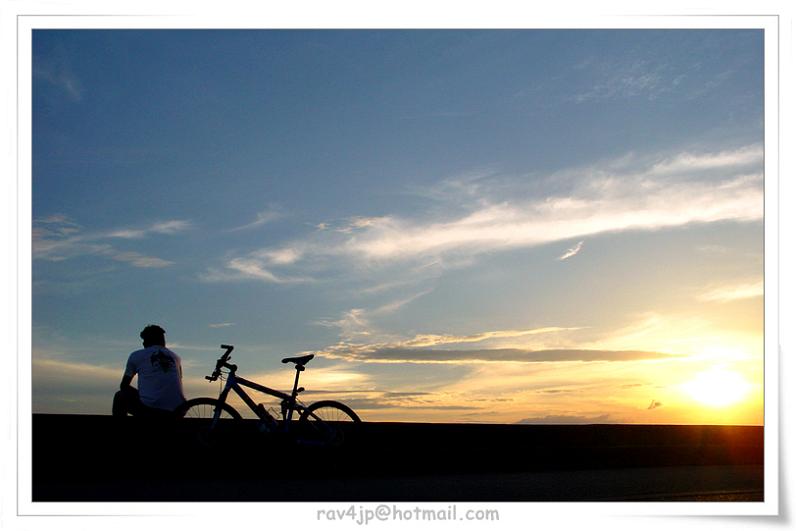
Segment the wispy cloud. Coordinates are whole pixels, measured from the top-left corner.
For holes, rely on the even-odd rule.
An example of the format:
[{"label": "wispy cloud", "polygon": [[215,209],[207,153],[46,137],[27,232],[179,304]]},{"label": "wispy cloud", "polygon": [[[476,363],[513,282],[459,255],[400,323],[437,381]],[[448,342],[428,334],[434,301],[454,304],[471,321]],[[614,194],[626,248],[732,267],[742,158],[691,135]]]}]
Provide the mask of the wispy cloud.
[{"label": "wispy cloud", "polygon": [[574,237],[631,230],[652,230],[695,223],[704,223],[727,220],[757,220],[762,218],[762,179],[739,178],[719,185],[712,183],[690,183],[671,186],[663,181],[649,182],[647,194],[640,196],[626,184],[598,197],[563,197],[517,205],[507,203],[489,206],[460,219],[428,224],[419,224],[396,218],[386,218],[357,237],[344,243],[343,250],[370,260],[401,260],[438,253],[457,252],[480,253],[541,245]]},{"label": "wispy cloud", "polygon": [[268,263],[277,266],[288,265],[294,263],[300,259],[302,255],[302,250],[295,247],[282,247],[284,248],[270,249],[259,251],[253,254],[254,257],[264,260]]},{"label": "wispy cloud", "polygon": [[482,349],[460,350],[387,347],[378,347],[355,345],[339,346],[333,351],[326,351],[319,353],[329,358],[368,363],[476,363],[509,362],[534,363],[551,362],[634,361],[660,359],[670,359],[675,356],[666,353],[642,351],[618,351],[571,349],[541,350],[537,351],[521,349]]},{"label": "wispy cloud", "polygon": [[706,153],[683,152],[670,157],[666,157],[652,165],[646,173],[652,177],[688,176],[713,171],[722,172],[731,171],[737,169],[745,172],[756,168],[760,169],[763,159],[763,146],[758,144],[752,144],[737,149]]},{"label": "wispy cloud", "polygon": [[115,383],[120,380],[123,369],[119,367],[115,368],[93,364],[62,360],[54,358],[45,358],[35,357],[32,361],[33,378],[40,382],[54,380],[61,378],[72,377],[76,379],[83,378],[88,381],[95,380],[100,380]]},{"label": "wispy cloud", "polygon": [[100,256],[141,268],[162,268],[173,264],[173,262],[156,257],[148,256],[135,251],[121,250],[108,243],[109,240],[120,239],[141,239],[152,234],[172,235],[190,228],[191,224],[184,220],[172,220],[160,222],[141,228],[121,228],[105,231],[85,232],[81,226],[63,215],[54,215],[34,220],[32,232],[33,238],[33,259],[60,261],[87,255]]},{"label": "wispy cloud", "polygon": [[34,351],[32,361],[32,385],[33,411],[37,413],[91,413],[110,414],[112,394],[117,390],[123,371],[123,366],[110,367],[94,364],[63,360],[53,357],[45,357]]},{"label": "wispy cloud", "polygon": [[630,49],[624,56],[612,57],[592,57],[576,65],[571,73],[570,84],[573,88],[570,94],[564,97],[568,101],[581,104],[605,100],[617,100],[642,99],[653,101],[668,97],[678,97],[691,100],[705,96],[732,79],[737,69],[732,68],[716,73],[705,71],[697,60],[690,65],[677,62],[668,62],[659,57],[655,61],[639,58]]},{"label": "wispy cloud", "polygon": [[403,341],[399,344],[393,344],[392,347],[434,347],[444,345],[477,343],[497,339],[516,338],[557,333],[561,332],[577,330],[577,327],[542,327],[530,329],[486,331],[467,335],[441,334],[419,334],[410,339]]},{"label": "wispy cloud", "polygon": [[230,327],[235,325],[235,323],[227,322],[223,322],[225,323],[214,323],[208,324],[208,327],[213,328],[223,328]]},{"label": "wispy cloud", "polygon": [[47,61],[40,58],[34,58],[32,71],[34,79],[42,81],[63,91],[72,101],[77,102],[82,100],[84,90],[83,85],[79,79],[72,70],[67,61],[60,56],[55,55]]},{"label": "wispy cloud", "polygon": [[706,291],[699,294],[696,299],[705,302],[717,302],[722,303],[751,298],[764,296],[764,283],[762,279],[755,281],[737,284],[727,285],[711,288]]},{"label": "wispy cloud", "polygon": [[373,342],[393,337],[391,334],[387,334],[375,327],[372,322],[372,318],[377,318],[397,312],[416,300],[430,293],[434,289],[427,289],[414,294],[385,303],[373,309],[353,308],[346,311],[337,319],[324,319],[316,320],[311,324],[338,329],[340,340],[347,342],[351,342],[365,339]]},{"label": "wispy cloud", "polygon": [[110,238],[133,239],[139,239],[151,234],[156,234],[173,235],[191,228],[191,222],[184,220],[172,220],[168,221],[158,222],[147,227],[139,228],[122,228],[109,231],[109,232],[96,235],[96,238]]},{"label": "wispy cloud", "polygon": [[650,403],[647,409],[650,410],[656,409],[662,407],[663,405],[661,402],[653,399]]},{"label": "wispy cloud", "polygon": [[419,292],[384,304],[373,310],[374,315],[380,315],[394,313],[418,299],[432,292],[434,289],[427,289]]},{"label": "wispy cloud", "polygon": [[260,260],[250,257],[248,258],[235,258],[228,260],[225,264],[225,269],[209,269],[198,276],[199,280],[206,282],[231,282],[249,280],[257,280],[269,283],[282,284],[301,283],[312,282],[313,279],[305,276],[300,277],[294,276],[277,275],[268,268]]},{"label": "wispy cloud", "polygon": [[679,84],[679,78],[668,72],[667,65],[660,63],[652,64],[648,61],[637,59],[633,60],[609,61],[593,59],[580,63],[575,70],[588,73],[587,80],[591,83],[588,87],[574,93],[569,99],[577,103],[586,103],[591,101],[620,98],[624,99],[639,97],[653,100],[670,91]]},{"label": "wispy cloud", "polygon": [[590,416],[571,414],[561,414],[557,415],[548,415],[537,417],[531,417],[522,419],[517,423],[524,424],[600,424],[617,423],[621,421],[612,415],[605,414]]},{"label": "wispy cloud", "polygon": [[[363,352],[368,350],[436,347],[448,345],[455,345],[512,340],[534,336],[549,336],[581,329],[577,327],[542,327],[538,328],[488,331],[465,335],[424,333],[417,334],[410,338],[402,338],[390,333],[385,332],[374,326],[372,319],[399,311],[412,302],[432,292],[434,289],[427,289],[417,293],[385,303],[373,309],[355,308],[346,311],[337,319],[324,319],[313,322],[314,324],[338,329],[341,342],[327,349],[325,353],[335,356],[337,353],[349,350]],[[368,344],[354,344],[364,339],[368,340]]]},{"label": "wispy cloud", "polygon": [[105,256],[119,262],[124,262],[139,268],[163,268],[174,264],[174,262],[155,257],[143,255],[139,253],[130,251],[120,251],[108,245],[102,245],[100,246],[94,246],[93,254],[101,256]]},{"label": "wispy cloud", "polygon": [[[442,334],[419,334],[407,339],[394,339],[380,340],[381,334],[372,328],[362,309],[348,311],[340,320],[317,323],[340,328],[341,342],[315,352],[325,358],[365,363],[465,363],[518,362],[530,363],[576,361],[631,361],[653,359],[672,359],[672,354],[637,350],[618,350],[571,348],[493,348],[485,345],[498,340],[515,340],[538,336],[555,337],[559,334],[580,329],[569,327],[548,327],[520,330],[498,330],[466,335]],[[463,346],[478,343],[485,344],[480,348],[467,348]]]},{"label": "wispy cloud", "polygon": [[271,205],[264,210],[257,213],[253,221],[244,225],[229,229],[230,232],[253,229],[272,222],[284,216],[284,212],[279,206]]},{"label": "wispy cloud", "polygon": [[339,332],[340,338],[346,341],[355,341],[360,338],[372,335],[372,327],[370,322],[366,315],[365,310],[361,308],[353,308],[343,313],[341,317],[337,319],[323,319],[315,321],[314,324],[330,328],[336,328]]},{"label": "wispy cloud", "polygon": [[[320,367],[316,366],[306,372],[302,377],[302,383],[309,389],[320,389],[329,391],[350,393],[364,391],[372,391],[376,386],[372,375],[358,371],[349,364],[338,363],[327,367]],[[265,382],[285,381],[285,373],[284,369],[273,371],[261,372],[251,375],[251,380]]]},{"label": "wispy cloud", "polygon": [[443,202],[449,202],[451,198],[455,198],[464,203],[481,203],[484,197],[495,185],[495,181],[501,177],[496,167],[486,167],[445,178],[433,185],[415,186],[410,186],[409,191],[414,194]]},{"label": "wispy cloud", "polygon": [[566,260],[578,254],[582,248],[584,241],[580,241],[574,246],[568,249],[565,253],[561,255],[558,259],[560,261]]},{"label": "wispy cloud", "polygon": [[[693,224],[726,221],[760,221],[763,214],[762,146],[753,145],[731,150],[698,153],[686,152],[662,156],[628,156],[587,167],[568,170],[550,177],[537,179],[531,190],[501,189],[491,195],[488,181],[478,180],[479,200],[468,203],[469,209],[459,217],[415,219],[393,215],[354,218],[333,230],[316,231],[305,238],[279,248],[267,248],[227,262],[226,268],[266,282],[279,282],[292,275],[277,274],[273,268],[288,266],[301,269],[305,262],[317,266],[325,260],[350,259],[376,267],[408,261],[469,264],[478,255],[530,247],[606,233],[629,231],[650,231]],[[540,192],[538,182],[566,183],[567,192]]]}]

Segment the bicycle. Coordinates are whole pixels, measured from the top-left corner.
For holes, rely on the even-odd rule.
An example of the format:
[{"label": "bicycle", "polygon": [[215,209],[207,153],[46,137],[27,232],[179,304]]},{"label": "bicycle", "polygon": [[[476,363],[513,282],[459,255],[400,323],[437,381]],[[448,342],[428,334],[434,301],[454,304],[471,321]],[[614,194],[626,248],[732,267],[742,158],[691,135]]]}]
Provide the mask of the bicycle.
[{"label": "bicycle", "polygon": [[[332,400],[322,400],[306,406],[298,399],[298,395],[306,389],[298,386],[300,374],[304,371],[307,363],[314,358],[314,354],[281,359],[282,363],[294,363],[296,372],[292,390],[289,394],[265,386],[241,377],[237,375],[237,365],[229,363],[234,345],[220,345],[226,351],[217,361],[213,374],[204,377],[212,383],[220,378],[227,381],[217,399],[207,397],[195,398],[187,401],[174,412],[178,418],[198,418],[211,419],[208,430],[210,434],[217,430],[222,419],[242,420],[242,415],[227,402],[228,393],[233,390],[260,420],[260,431],[290,433],[294,412],[299,414],[299,433],[306,437],[298,442],[338,446],[343,443],[344,433],[340,423],[360,423],[361,419],[348,405]],[[257,403],[244,391],[244,386],[281,399],[280,405],[282,421],[281,425],[262,404]],[[221,371],[228,368],[228,372]]]}]

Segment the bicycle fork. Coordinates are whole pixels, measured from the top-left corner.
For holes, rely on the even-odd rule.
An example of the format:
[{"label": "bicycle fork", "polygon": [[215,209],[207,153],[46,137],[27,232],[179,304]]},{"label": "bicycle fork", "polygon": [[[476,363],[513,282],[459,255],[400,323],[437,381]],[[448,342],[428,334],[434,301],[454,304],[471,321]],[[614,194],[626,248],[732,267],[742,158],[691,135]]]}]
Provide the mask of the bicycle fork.
[{"label": "bicycle fork", "polygon": [[226,403],[226,400],[230,390],[236,385],[234,373],[230,373],[227,379],[224,387],[218,399],[218,403],[215,409],[213,417],[211,424],[211,429],[215,429],[221,414],[223,405]]}]

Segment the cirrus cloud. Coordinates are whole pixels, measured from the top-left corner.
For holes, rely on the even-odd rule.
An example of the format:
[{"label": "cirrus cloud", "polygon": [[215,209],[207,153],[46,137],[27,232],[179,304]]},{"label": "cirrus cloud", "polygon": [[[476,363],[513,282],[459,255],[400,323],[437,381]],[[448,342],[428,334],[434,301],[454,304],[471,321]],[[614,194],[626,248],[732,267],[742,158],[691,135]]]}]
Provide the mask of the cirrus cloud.
[{"label": "cirrus cloud", "polygon": [[[301,269],[310,263],[316,272],[319,267],[353,261],[375,267],[399,264],[429,262],[467,265],[480,255],[537,246],[601,234],[631,231],[651,231],[688,225],[730,221],[755,222],[763,218],[762,145],[754,144],[735,149],[706,152],[689,152],[643,157],[632,155],[536,179],[523,190],[520,179],[509,188],[502,184],[492,193],[489,185],[492,173],[479,179],[477,190],[480,195],[477,201],[472,201],[473,186],[467,189],[465,214],[444,218],[438,214],[413,218],[392,214],[366,217],[354,216],[336,230],[317,231],[276,248],[264,248],[227,261],[225,267],[239,277],[279,283],[297,275],[277,272],[276,268]],[[562,255],[561,260],[574,256],[582,248],[580,243]],[[462,204],[457,203],[450,211],[462,210]]]},{"label": "cirrus cloud", "polygon": [[134,227],[120,228],[104,231],[87,232],[79,225],[64,215],[57,214],[42,218],[34,219],[32,231],[33,241],[33,259],[52,261],[61,261],[81,256],[99,256],[126,263],[139,268],[161,268],[173,265],[171,261],[128,250],[121,250],[107,242],[117,239],[129,240],[140,239],[153,234],[172,235],[189,229],[192,225],[187,220],[169,220],[154,223],[146,227]]}]

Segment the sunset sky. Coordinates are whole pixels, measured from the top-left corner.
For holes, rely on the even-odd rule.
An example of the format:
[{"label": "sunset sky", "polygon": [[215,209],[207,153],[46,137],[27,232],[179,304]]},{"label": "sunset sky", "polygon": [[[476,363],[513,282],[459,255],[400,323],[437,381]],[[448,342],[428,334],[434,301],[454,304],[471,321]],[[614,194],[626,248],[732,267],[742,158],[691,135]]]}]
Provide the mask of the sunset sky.
[{"label": "sunset sky", "polygon": [[217,396],[218,385],[205,382],[223,343],[233,343],[241,375],[275,388],[289,388],[293,374],[279,359],[300,353],[317,353],[302,377],[306,402],[329,397],[349,403],[365,420],[453,422],[763,424],[763,33],[759,30],[286,31],[34,31],[33,43],[33,412],[108,413],[129,352],[140,348],[139,331],[150,322],[164,326],[169,346],[183,358],[187,396]]}]

